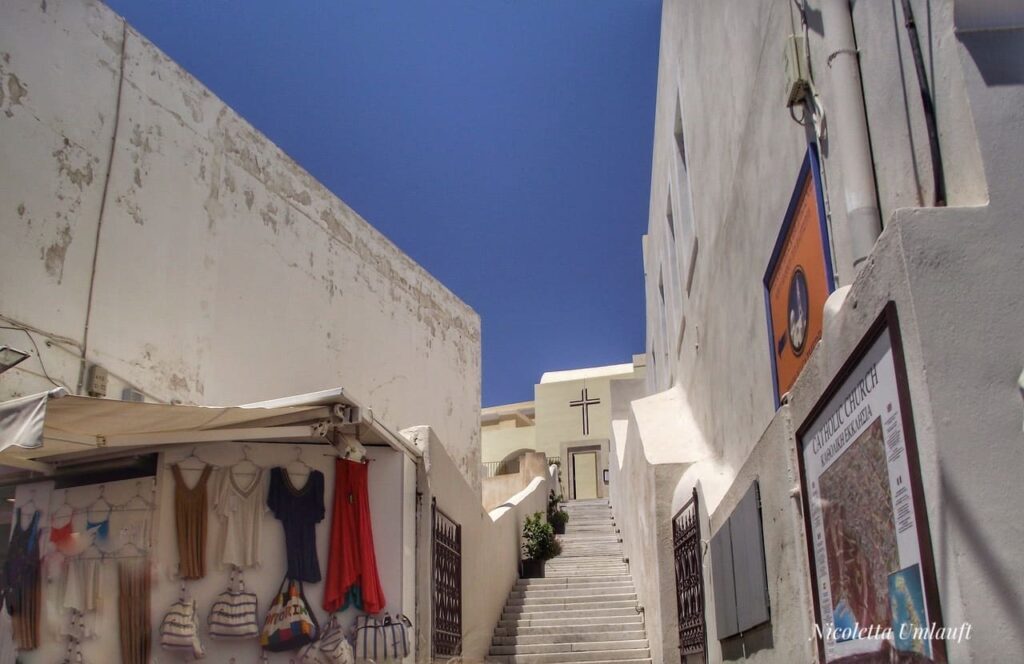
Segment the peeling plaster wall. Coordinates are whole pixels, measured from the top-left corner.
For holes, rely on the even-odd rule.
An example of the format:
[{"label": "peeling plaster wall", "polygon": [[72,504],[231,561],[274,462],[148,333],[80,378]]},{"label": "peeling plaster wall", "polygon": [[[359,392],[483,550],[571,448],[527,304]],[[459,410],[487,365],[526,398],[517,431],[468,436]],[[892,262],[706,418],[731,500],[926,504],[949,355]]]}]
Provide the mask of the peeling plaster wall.
[{"label": "peeling plaster wall", "polygon": [[[118,398],[122,385],[133,385],[155,400],[210,404],[243,403],[341,385],[374,410],[374,415],[394,428],[427,423],[438,431],[463,475],[479,490],[480,325],[478,316],[237,114],[106,7],[90,0],[44,3],[14,0],[0,6],[0,214],[8,241],[0,245],[0,315],[69,339],[64,345],[45,346],[46,335],[34,336],[43,353],[4,379],[3,397],[46,388],[39,360],[54,379],[76,388],[92,284],[86,357],[112,373],[110,397]],[[0,340],[22,348],[31,347],[22,331],[1,330]]]}]

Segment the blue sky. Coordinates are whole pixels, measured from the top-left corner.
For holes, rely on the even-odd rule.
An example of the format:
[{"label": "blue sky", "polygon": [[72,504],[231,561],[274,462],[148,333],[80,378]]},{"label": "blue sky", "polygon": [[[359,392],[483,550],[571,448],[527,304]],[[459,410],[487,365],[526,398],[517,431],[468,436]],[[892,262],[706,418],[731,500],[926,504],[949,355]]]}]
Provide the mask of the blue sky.
[{"label": "blue sky", "polygon": [[276,0],[106,0],[123,16],[478,312],[482,318],[483,406],[532,399],[532,387],[543,371],[626,362],[644,350],[644,312],[641,240],[647,221],[661,0],[326,0],[291,2]]}]

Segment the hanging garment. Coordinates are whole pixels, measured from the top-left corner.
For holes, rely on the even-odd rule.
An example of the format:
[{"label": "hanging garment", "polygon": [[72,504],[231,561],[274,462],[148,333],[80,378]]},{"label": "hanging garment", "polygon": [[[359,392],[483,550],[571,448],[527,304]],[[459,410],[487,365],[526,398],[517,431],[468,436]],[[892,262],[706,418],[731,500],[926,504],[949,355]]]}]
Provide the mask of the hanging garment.
[{"label": "hanging garment", "polygon": [[58,552],[66,554],[73,539],[72,521],[70,519],[65,525],[59,527],[51,526],[50,533],[50,540]]},{"label": "hanging garment", "polygon": [[148,664],[150,660],[151,644],[150,612],[151,580],[150,566],[147,557],[130,560],[118,561],[118,609],[121,655],[121,664]]},{"label": "hanging garment", "polygon": [[105,542],[109,539],[110,516],[109,512],[106,517],[100,520],[93,522],[87,518],[86,527],[87,532],[91,533],[96,541]]},{"label": "hanging garment", "polygon": [[172,468],[175,485],[175,519],[179,558],[179,573],[182,579],[199,579],[205,576],[205,557],[207,530],[207,482],[212,470],[210,464],[204,467],[199,478],[194,486],[189,488],[185,482],[179,466],[175,464]]},{"label": "hanging garment", "polygon": [[375,555],[368,492],[368,464],[338,458],[335,463],[336,474],[329,555],[323,603],[324,609],[331,613],[346,608],[350,603],[369,614],[376,614],[383,610],[386,602],[379,578]]},{"label": "hanging garment", "polygon": [[98,558],[77,558],[66,561],[63,571],[62,586],[62,606],[66,609],[73,609],[83,613],[96,611],[101,606],[101,588],[102,560]]},{"label": "hanging garment", "polygon": [[260,553],[263,515],[267,512],[266,493],[266,474],[263,469],[258,469],[252,481],[243,489],[231,469],[231,467],[219,472],[214,493],[214,511],[219,518],[221,525],[217,552],[221,565],[246,568],[260,565]]},{"label": "hanging garment", "polygon": [[285,533],[287,560],[287,579],[316,583],[322,579],[317,555],[315,525],[324,519],[324,477],[320,471],[312,470],[302,489],[295,489],[285,468],[276,467],[271,470],[267,505],[282,524]]},{"label": "hanging garment", "polygon": [[22,527],[22,510],[18,507],[8,547],[8,557],[4,565],[4,574],[3,585],[6,605],[12,619],[12,630],[19,650],[26,651],[33,650],[38,646],[41,599],[40,594],[41,564],[39,546],[39,531],[38,526],[41,514],[39,510],[35,511],[27,528]]}]

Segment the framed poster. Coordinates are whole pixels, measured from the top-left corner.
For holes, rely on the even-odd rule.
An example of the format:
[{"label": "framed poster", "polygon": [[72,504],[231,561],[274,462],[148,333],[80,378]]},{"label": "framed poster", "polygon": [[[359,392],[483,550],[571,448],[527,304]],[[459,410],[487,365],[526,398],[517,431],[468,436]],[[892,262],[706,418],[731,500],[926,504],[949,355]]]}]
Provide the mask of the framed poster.
[{"label": "framed poster", "polygon": [[904,362],[895,303],[889,303],[796,433],[804,517],[813,588],[817,641],[822,662],[830,663],[946,662],[944,642],[935,635],[942,621]]},{"label": "framed poster", "polygon": [[778,409],[781,396],[790,390],[822,334],[822,314],[825,301],[835,287],[829,238],[819,177],[820,172],[816,147],[812,144],[808,149],[763,280],[775,403]]}]

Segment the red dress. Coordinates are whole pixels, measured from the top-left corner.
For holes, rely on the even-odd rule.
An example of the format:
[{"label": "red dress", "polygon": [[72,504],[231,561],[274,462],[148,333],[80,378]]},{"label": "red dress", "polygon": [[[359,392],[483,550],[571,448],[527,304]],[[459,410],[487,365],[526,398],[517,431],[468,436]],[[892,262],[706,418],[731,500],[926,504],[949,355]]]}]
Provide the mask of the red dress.
[{"label": "red dress", "polygon": [[370,614],[382,612],[386,602],[380,583],[376,563],[368,494],[368,464],[337,458],[335,465],[336,474],[329,556],[324,593],[323,606],[325,610],[332,613],[346,607],[350,601],[354,601],[357,607]]}]

